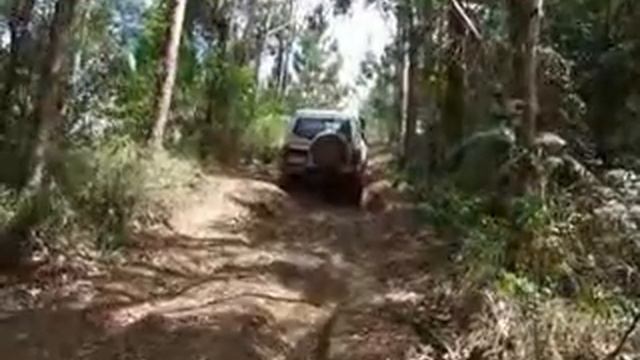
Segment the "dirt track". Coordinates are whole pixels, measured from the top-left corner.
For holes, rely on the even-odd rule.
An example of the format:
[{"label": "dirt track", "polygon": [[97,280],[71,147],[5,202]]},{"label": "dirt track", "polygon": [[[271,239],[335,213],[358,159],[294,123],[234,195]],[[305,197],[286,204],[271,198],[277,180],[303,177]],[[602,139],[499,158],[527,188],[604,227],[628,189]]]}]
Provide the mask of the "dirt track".
[{"label": "dirt track", "polygon": [[5,312],[0,323],[0,353],[7,359],[239,359],[411,359],[410,352],[419,347],[420,339],[409,322],[397,319],[403,308],[418,306],[431,285],[427,269],[447,257],[430,234],[414,226],[410,207],[394,202],[383,213],[373,214],[357,209],[330,205],[308,194],[287,195],[269,182],[240,174],[208,176],[173,208],[172,231],[141,233],[126,250],[124,257],[99,274],[78,279],[66,298],[47,303],[40,308]]}]

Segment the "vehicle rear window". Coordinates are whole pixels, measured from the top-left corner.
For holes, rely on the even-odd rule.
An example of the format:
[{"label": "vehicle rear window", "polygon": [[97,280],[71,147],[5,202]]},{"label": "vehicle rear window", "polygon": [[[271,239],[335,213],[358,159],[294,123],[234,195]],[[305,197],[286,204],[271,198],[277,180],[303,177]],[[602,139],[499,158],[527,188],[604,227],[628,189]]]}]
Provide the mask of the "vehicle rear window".
[{"label": "vehicle rear window", "polygon": [[298,136],[310,139],[314,138],[318,134],[328,129],[338,129],[338,131],[348,137],[350,137],[351,128],[350,127],[350,122],[343,119],[327,118],[298,118],[292,132]]}]

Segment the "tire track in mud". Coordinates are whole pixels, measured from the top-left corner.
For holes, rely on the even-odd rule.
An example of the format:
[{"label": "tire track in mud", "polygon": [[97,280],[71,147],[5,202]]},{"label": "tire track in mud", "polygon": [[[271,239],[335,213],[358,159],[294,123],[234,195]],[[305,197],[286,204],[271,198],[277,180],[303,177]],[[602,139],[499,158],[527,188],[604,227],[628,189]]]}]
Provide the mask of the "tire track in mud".
[{"label": "tire track in mud", "polygon": [[[410,208],[397,203],[376,215],[352,208],[328,204],[308,193],[285,194],[271,183],[236,174],[209,177],[173,210],[172,232],[141,234],[124,255],[124,260],[113,266],[107,275],[87,280],[93,288],[90,298],[76,309],[43,309],[18,314],[0,325],[0,339],[10,339],[0,344],[0,352],[16,359],[65,359],[215,359],[234,360],[273,359],[292,360],[403,359],[407,350],[420,342],[411,327],[397,322],[386,308],[393,303],[403,303],[401,287],[398,282],[413,278],[422,271],[428,234],[417,236]],[[34,324],[34,316],[42,320]]]}]

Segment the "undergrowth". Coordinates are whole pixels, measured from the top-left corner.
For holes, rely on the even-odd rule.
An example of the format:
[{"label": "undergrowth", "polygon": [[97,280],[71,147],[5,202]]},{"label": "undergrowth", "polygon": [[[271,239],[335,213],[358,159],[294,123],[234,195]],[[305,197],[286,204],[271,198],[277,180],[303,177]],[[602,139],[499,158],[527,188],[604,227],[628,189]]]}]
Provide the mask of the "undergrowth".
[{"label": "undergrowth", "polygon": [[16,192],[12,190],[4,187],[0,187],[0,228],[6,226],[10,220],[15,214],[15,211],[17,203],[17,197]]},{"label": "undergrowth", "polygon": [[[507,211],[496,214],[492,209],[497,199],[487,196],[464,193],[445,183],[427,187],[413,181],[412,186],[420,203],[419,212],[422,219],[455,245],[453,271],[465,287],[485,294],[484,307],[477,320],[467,331],[465,339],[482,347],[491,347],[500,352],[515,351],[507,356],[516,359],[541,358],[574,358],[587,355],[602,359],[610,350],[612,345],[637,311],[637,302],[632,290],[621,287],[610,267],[601,267],[606,261],[624,263],[624,251],[614,253],[593,245],[595,234],[587,233],[592,221],[587,209],[579,208],[571,193],[557,193],[546,199],[531,196],[512,199],[506,204]],[[511,351],[499,344],[506,339],[513,342]]]},{"label": "undergrowth", "polygon": [[287,123],[285,117],[275,112],[266,112],[261,114],[249,125],[243,134],[242,138],[244,158],[249,159],[257,159],[265,163],[270,163],[276,158],[281,140],[284,134]]},{"label": "undergrowth", "polygon": [[[143,228],[166,223],[172,196],[179,197],[180,189],[186,189],[197,180],[199,173],[198,164],[163,152],[149,157],[144,148],[126,137],[90,146],[83,146],[67,150],[51,166],[51,184],[44,195],[39,199],[48,211],[39,211],[32,233],[49,247],[74,246],[74,242],[80,241],[103,253],[108,253],[119,249],[126,244],[131,235]],[[0,189],[0,226],[5,227],[11,222],[15,222],[21,213],[30,214],[29,202],[21,201],[14,190]]]}]

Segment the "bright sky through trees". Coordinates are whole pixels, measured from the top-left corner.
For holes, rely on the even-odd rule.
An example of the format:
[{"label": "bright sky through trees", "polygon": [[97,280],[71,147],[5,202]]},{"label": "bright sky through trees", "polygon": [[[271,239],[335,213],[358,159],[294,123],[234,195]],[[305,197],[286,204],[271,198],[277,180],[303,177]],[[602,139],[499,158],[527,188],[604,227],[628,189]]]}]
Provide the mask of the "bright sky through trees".
[{"label": "bright sky through trees", "polygon": [[[330,27],[328,33],[331,37],[337,39],[340,53],[343,58],[343,65],[340,75],[340,79],[344,84],[354,87],[355,91],[349,98],[349,110],[356,110],[367,95],[369,86],[358,86],[357,81],[360,74],[360,64],[368,52],[373,53],[376,57],[381,55],[386,45],[392,40],[393,32],[392,18],[386,19],[378,8],[372,5],[366,6],[366,0],[355,0],[348,14],[330,18]],[[303,17],[311,11],[318,5],[324,3],[328,10],[332,7],[332,3],[325,0],[303,0],[299,2],[298,16]],[[269,76],[274,60],[270,58],[264,62],[261,71],[263,79]]]},{"label": "bright sky through trees", "polygon": [[[333,19],[330,31],[330,33],[338,39],[340,52],[344,58],[344,66],[341,73],[341,80],[346,83],[355,86],[360,70],[360,63],[364,58],[366,53],[370,51],[377,56],[381,55],[386,44],[391,41],[393,27],[390,20],[386,20],[378,9],[373,6],[366,6],[365,0],[360,0],[353,8],[353,12],[343,17]],[[351,107],[356,107],[363,99],[366,94],[367,88],[359,87],[356,91],[355,97],[351,102]]]}]

